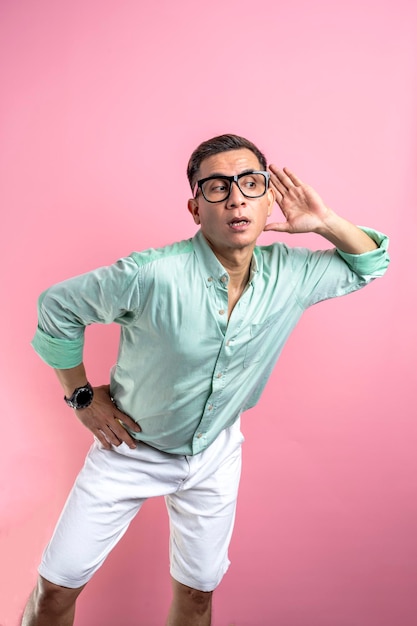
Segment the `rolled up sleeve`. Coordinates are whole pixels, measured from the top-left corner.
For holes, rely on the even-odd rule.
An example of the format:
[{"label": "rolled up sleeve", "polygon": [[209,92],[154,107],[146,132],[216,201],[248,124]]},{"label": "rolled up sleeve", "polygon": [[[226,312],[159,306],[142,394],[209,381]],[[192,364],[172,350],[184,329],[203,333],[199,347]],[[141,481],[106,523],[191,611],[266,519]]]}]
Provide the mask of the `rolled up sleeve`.
[{"label": "rolled up sleeve", "polygon": [[378,246],[378,248],[369,252],[357,255],[347,253],[337,250],[337,252],[355,273],[367,280],[371,280],[383,276],[387,269],[390,261],[388,250],[389,238],[385,235],[372,229],[365,227],[360,227]]},{"label": "rolled up sleeve", "polygon": [[334,248],[329,250],[319,251],[312,251],[305,249],[297,248],[291,249],[294,291],[303,309],[324,300],[349,294],[363,287],[384,274],[389,264],[388,247],[388,237],[372,229],[361,227],[378,245],[377,249],[361,254],[350,254]]},{"label": "rolled up sleeve", "polygon": [[68,369],[81,364],[83,357],[85,327],[94,323],[107,324],[113,322],[126,326],[135,319],[138,313],[140,301],[139,292],[138,267],[132,258],[128,257],[110,266],[101,268],[57,284],[41,294],[38,304],[38,326],[31,344],[38,355],[49,365],[58,369]]},{"label": "rolled up sleeve", "polygon": [[38,355],[50,366],[59,369],[69,369],[75,367],[81,363],[83,359],[84,333],[81,338],[73,340],[63,339],[53,337],[44,332],[39,326],[31,343]]}]

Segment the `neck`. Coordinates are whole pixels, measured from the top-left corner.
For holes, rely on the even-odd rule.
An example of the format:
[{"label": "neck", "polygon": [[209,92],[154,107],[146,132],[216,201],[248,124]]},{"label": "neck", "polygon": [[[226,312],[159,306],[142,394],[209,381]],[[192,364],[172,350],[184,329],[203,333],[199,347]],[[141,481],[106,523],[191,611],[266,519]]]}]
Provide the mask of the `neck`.
[{"label": "neck", "polygon": [[216,249],[209,240],[207,240],[213,252],[219,261],[227,271],[230,278],[228,288],[228,320],[234,308],[245,289],[248,283],[253,252],[255,245],[245,247],[240,249],[232,248],[234,249],[220,250]]},{"label": "neck", "polygon": [[209,241],[209,244],[212,248],[214,253],[219,261],[228,272],[230,279],[230,287],[234,289],[244,289],[248,281],[250,272],[250,267],[252,259],[254,246],[242,249],[235,249],[224,252],[213,249]]}]

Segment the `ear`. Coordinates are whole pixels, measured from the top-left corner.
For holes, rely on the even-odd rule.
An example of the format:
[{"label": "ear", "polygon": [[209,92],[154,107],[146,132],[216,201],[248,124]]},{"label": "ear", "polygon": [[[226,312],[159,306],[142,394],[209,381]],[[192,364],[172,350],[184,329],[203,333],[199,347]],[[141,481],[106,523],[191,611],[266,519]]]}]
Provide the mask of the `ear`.
[{"label": "ear", "polygon": [[188,200],[188,205],[187,203],[188,210],[191,214],[193,217],[194,221],[196,224],[200,224],[199,210],[198,203],[197,199],[193,198]]},{"label": "ear", "polygon": [[268,210],[267,215],[270,216],[272,212],[276,198],[275,195],[273,188],[269,187],[267,190]]}]

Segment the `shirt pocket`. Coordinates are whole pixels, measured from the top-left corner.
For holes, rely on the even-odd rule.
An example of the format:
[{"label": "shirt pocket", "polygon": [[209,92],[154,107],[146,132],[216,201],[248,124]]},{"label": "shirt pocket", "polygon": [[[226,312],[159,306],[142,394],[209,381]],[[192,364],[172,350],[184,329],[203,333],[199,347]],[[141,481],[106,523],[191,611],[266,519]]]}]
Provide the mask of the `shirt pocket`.
[{"label": "shirt pocket", "polygon": [[250,337],[247,343],[245,353],[243,364],[244,369],[259,362],[268,350],[269,345],[268,331],[275,325],[276,325],[280,317],[280,313],[279,312],[270,316],[263,323],[255,323],[250,325]]}]

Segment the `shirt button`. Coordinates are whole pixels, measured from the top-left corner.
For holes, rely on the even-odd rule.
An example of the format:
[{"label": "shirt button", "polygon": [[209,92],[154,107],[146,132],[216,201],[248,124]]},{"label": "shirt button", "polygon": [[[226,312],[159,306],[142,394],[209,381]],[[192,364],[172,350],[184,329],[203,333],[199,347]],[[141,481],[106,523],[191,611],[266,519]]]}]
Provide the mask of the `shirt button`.
[{"label": "shirt button", "polygon": [[221,372],[217,374],[217,378],[221,378],[222,377],[222,373]]},{"label": "shirt button", "polygon": [[226,276],[222,276],[221,279],[221,280],[224,284],[227,280],[227,277]]},{"label": "shirt button", "polygon": [[224,315],[225,311],[224,309],[220,309],[219,312],[220,315]]},{"label": "shirt button", "polygon": [[207,280],[210,282],[214,281],[213,280],[213,279],[210,275],[210,278],[209,276]]},{"label": "shirt button", "polygon": [[202,433],[198,433],[197,436],[197,438],[201,438],[203,436]]},{"label": "shirt button", "polygon": [[211,404],[209,406],[208,404],[208,409],[210,412],[213,408],[213,405]]}]

